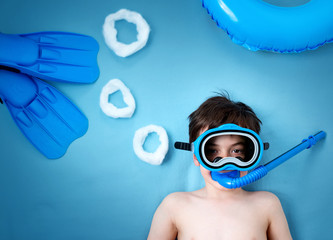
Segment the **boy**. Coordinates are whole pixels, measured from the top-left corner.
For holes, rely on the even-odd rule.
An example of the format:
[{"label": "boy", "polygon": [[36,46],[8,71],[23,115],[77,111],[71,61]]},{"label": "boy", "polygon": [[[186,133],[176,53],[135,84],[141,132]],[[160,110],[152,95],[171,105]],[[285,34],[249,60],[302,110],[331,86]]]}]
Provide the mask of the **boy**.
[{"label": "boy", "polygon": [[[254,192],[248,192],[240,188],[228,190],[212,179],[211,172],[201,165],[196,156],[193,155],[194,164],[199,167],[205,183],[205,187],[199,190],[191,192],[178,192],[168,195],[156,210],[149,233],[148,240],[185,239],[219,240],[278,239],[285,240],[292,239],[289,231],[288,224],[279,200],[274,194],[262,191]],[[195,111],[189,117],[189,127],[190,143],[194,142],[206,130],[218,127],[223,124],[232,123],[244,128],[250,129],[259,134],[261,122],[250,107],[240,102],[235,102],[224,96],[216,96],[207,100]],[[234,148],[241,140],[240,136],[230,135],[225,135],[213,143],[215,148],[213,153],[218,151],[220,157],[242,157],[243,151],[240,147]],[[248,171],[240,171],[240,177],[246,175]]]}]

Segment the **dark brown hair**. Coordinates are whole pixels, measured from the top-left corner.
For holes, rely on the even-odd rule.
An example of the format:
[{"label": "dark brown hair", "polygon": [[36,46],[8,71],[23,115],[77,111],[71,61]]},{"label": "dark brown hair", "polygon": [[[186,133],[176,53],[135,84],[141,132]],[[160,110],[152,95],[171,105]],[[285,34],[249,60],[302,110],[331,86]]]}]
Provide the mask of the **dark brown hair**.
[{"label": "dark brown hair", "polygon": [[256,115],[252,109],[247,105],[241,102],[235,102],[229,99],[229,97],[224,94],[220,94],[219,96],[212,97],[208,99],[199,106],[199,108],[189,115],[189,141],[192,142],[198,137],[201,130],[208,127],[208,129],[215,128],[223,124],[229,123],[233,123],[245,128],[251,129],[252,130],[259,134],[261,121]]}]

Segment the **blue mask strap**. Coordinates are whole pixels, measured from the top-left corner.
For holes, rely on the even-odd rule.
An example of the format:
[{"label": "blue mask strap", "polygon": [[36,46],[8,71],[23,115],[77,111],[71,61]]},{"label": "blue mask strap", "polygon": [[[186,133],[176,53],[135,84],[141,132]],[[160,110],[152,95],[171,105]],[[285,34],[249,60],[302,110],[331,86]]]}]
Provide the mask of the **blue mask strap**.
[{"label": "blue mask strap", "polygon": [[192,151],[192,145],[191,143],[179,142],[175,142],[174,147],[177,149],[183,150]]}]

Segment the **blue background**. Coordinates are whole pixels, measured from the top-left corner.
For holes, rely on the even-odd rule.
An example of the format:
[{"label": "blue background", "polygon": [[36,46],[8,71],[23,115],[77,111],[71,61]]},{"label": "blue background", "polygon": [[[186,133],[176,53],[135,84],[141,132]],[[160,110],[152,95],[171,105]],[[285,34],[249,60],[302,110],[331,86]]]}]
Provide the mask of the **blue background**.
[{"label": "blue background", "polygon": [[[333,44],[327,44],[314,51],[307,51],[297,54],[280,54],[260,51],[253,52],[233,43],[224,31],[216,26],[198,0],[167,1],[155,0],[59,0],[55,1],[35,0],[2,1],[0,11],[0,31],[6,33],[26,33],[40,31],[67,31],[87,34],[96,38],[100,45],[98,60],[101,73],[97,83],[86,85],[82,84],[50,83],[71,99],[89,119],[89,129],[85,136],[72,143],[64,157],[56,160],[48,160],[36,150],[17,128],[5,105],[0,106],[0,239],[7,240],[31,239],[35,240],[110,239],[143,239],[147,237],[154,211],[165,196],[173,191],[190,191],[203,187],[203,181],[198,168],[193,165],[191,153],[174,150],[172,146],[175,140],[187,141],[187,116],[216,91],[227,90],[232,99],[250,104],[263,121],[262,140],[270,142],[271,148],[264,153],[263,162],[267,162],[300,142],[304,138],[321,130],[326,130],[328,137],[314,147],[301,153],[273,171],[262,180],[246,188],[250,190],[267,190],[276,194],[281,200],[294,240],[332,239],[333,190],[332,157],[332,108]],[[127,58],[120,58],[105,45],[102,32],[105,16],[125,8],[141,13],[151,27],[151,32],[146,48]],[[169,135],[170,149],[162,166],[152,166],[137,158],[132,147],[132,140],[136,130],[151,123],[164,127]],[[137,103],[136,111],[131,119],[115,119],[107,117],[99,108],[99,97],[102,87],[112,78],[120,78],[130,89]],[[125,42],[135,39],[135,27],[121,20],[117,25],[120,40]],[[151,152],[157,147],[157,137],[153,135],[147,139],[146,149]],[[121,93],[110,98],[121,106]]]}]

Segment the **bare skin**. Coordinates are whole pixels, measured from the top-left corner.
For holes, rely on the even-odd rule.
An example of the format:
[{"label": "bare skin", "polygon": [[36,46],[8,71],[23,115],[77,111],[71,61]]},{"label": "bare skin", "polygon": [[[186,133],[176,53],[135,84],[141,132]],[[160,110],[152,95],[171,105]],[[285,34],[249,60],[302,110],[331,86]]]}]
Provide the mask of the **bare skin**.
[{"label": "bare skin", "polygon": [[[194,164],[199,167],[202,175],[206,184],[205,188],[192,192],[178,192],[170,194],[165,198],[156,211],[153,219],[149,235],[147,240],[165,240],[174,239],[183,240],[198,239],[221,240],[225,239],[242,240],[247,239],[252,240],[276,239],[287,240],[292,239],[289,230],[288,224],[279,200],[274,194],[267,192],[260,191],[256,192],[249,192],[240,188],[236,189],[227,189],[222,186],[211,178],[211,172],[200,165],[194,155]],[[228,138],[228,142],[224,142],[220,139],[218,144],[222,146],[220,155],[230,155],[230,149],[225,148],[229,143],[231,147],[234,142],[240,139]],[[245,176],[248,172],[241,172],[241,176]]]}]

